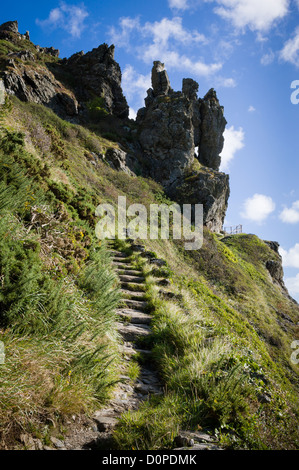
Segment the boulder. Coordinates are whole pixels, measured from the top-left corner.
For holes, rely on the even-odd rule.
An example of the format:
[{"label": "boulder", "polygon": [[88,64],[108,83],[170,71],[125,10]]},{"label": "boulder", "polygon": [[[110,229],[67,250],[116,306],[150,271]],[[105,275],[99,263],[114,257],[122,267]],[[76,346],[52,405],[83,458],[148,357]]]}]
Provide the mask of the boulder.
[{"label": "boulder", "polygon": [[203,209],[204,225],[210,230],[214,232],[220,233],[222,229],[228,205],[228,200],[230,195],[229,176],[215,170],[202,168],[201,170],[195,171],[192,177],[181,181],[183,182],[175,188],[175,192],[171,193],[171,196],[180,204],[203,204]]},{"label": "boulder", "polygon": [[128,157],[127,153],[120,149],[114,148],[109,148],[106,153],[105,158],[105,159],[109,164],[110,166],[116,170],[122,171],[130,175],[134,175],[128,166],[127,161]]}]

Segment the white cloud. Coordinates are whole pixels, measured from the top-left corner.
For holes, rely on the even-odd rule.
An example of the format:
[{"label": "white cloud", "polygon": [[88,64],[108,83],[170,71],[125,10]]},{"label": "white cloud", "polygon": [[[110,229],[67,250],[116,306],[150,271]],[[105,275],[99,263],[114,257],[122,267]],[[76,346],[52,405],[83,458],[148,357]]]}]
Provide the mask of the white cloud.
[{"label": "white cloud", "polygon": [[221,165],[221,169],[223,170],[227,169],[230,162],[235,156],[236,152],[240,150],[245,146],[244,141],[245,135],[244,131],[241,127],[237,130],[232,126],[229,128],[225,129],[224,136],[224,147],[221,156],[222,161]]},{"label": "white cloud", "polygon": [[276,206],[274,202],[271,197],[265,195],[259,194],[255,194],[253,197],[249,198],[244,202],[243,207],[243,211],[240,215],[244,218],[257,223],[261,223],[265,221],[271,213],[275,210]]},{"label": "white cloud", "polygon": [[130,107],[129,110],[129,119],[131,119],[136,120],[137,114],[135,110],[134,109]]},{"label": "white cloud", "polygon": [[299,222],[299,200],[295,202],[294,202],[290,208],[285,207],[280,214],[279,217],[284,223],[295,224]]},{"label": "white cloud", "polygon": [[285,280],[285,284],[291,296],[297,297],[298,299],[299,291],[299,272],[295,277],[287,278]]},{"label": "white cloud", "polygon": [[[274,24],[278,20],[283,18],[288,14],[289,0],[216,0],[216,4],[220,5],[213,10],[223,18],[229,20],[237,29],[241,29],[248,27],[252,30],[257,32],[268,31]],[[212,0],[204,0],[207,1],[214,1]]]},{"label": "white cloud", "polygon": [[274,62],[275,57],[275,53],[272,50],[262,56],[261,60],[261,64],[264,66],[267,66]]},{"label": "white cloud", "polygon": [[286,62],[290,62],[291,63],[297,67],[299,66],[299,27],[297,27],[294,34],[293,38],[289,39],[285,44],[283,48],[280,52],[280,58]]},{"label": "white cloud", "polygon": [[207,41],[204,35],[195,30],[191,31],[186,30],[183,26],[181,17],[175,17],[171,19],[165,18],[164,17],[161,21],[157,21],[153,23],[147,22],[142,28],[143,33],[146,35],[152,36],[154,42],[159,42],[161,46],[166,46],[170,38],[184,44],[199,43],[203,43]]},{"label": "white cloud", "polygon": [[226,78],[219,76],[215,78],[215,84],[217,87],[218,88],[235,88],[237,85],[237,83],[235,79],[233,78]]},{"label": "white cloud", "polygon": [[196,47],[207,43],[207,38],[196,30],[187,30],[182,23],[182,18],[178,17],[171,18],[173,19],[163,18],[161,21],[141,23],[139,18],[121,18],[119,22],[119,27],[111,27],[109,32],[110,40],[119,47],[124,47],[129,51],[134,53],[141,60],[147,64],[151,64],[154,60],[159,60],[165,63],[167,69],[171,69],[187,71],[197,76],[208,76],[217,72],[222,68],[222,63],[219,62],[207,64],[201,58],[195,59],[186,55],[185,50],[191,50],[195,57]]},{"label": "white cloud", "polygon": [[288,250],[286,250],[282,247],[279,248],[279,250],[283,260],[283,266],[285,267],[298,268],[299,270],[299,243],[298,243],[293,247]]},{"label": "white cloud", "polygon": [[169,6],[172,9],[185,10],[189,8],[189,4],[188,0],[168,0]]},{"label": "white cloud", "polygon": [[250,105],[248,109],[248,112],[252,113],[256,111],[256,108],[254,106]]},{"label": "white cloud", "polygon": [[126,17],[122,17],[124,18],[120,18],[118,27],[113,27],[115,26],[110,27],[109,34],[111,42],[115,44],[119,47],[124,47],[129,48],[130,44],[131,36],[134,31],[140,30],[140,20],[138,17],[134,18]]},{"label": "white cloud", "polygon": [[[235,28],[241,30],[248,27],[253,31],[257,32],[257,39],[260,41],[265,41],[267,40],[262,33],[266,32],[278,21],[282,19],[288,14],[289,10],[290,0],[168,0],[170,8],[174,9],[183,10],[192,9],[204,2],[217,4],[214,9],[214,12],[223,18],[231,22]],[[299,5],[298,0],[296,0],[297,4]]]},{"label": "white cloud", "polygon": [[[126,65],[123,71],[122,76],[122,87],[126,96],[129,101],[134,98],[135,102],[138,107],[144,107],[144,99],[146,96],[146,92],[151,86],[151,74],[143,75],[137,72],[132,65]],[[136,112],[132,109],[130,118],[136,118]]]},{"label": "white cloud", "polygon": [[64,2],[60,2],[60,6],[51,10],[47,19],[43,20],[36,19],[36,24],[46,29],[56,29],[58,28],[63,29],[69,33],[73,38],[80,38],[81,35],[86,26],[84,23],[85,20],[89,15],[84,4],[80,6],[68,4]]}]

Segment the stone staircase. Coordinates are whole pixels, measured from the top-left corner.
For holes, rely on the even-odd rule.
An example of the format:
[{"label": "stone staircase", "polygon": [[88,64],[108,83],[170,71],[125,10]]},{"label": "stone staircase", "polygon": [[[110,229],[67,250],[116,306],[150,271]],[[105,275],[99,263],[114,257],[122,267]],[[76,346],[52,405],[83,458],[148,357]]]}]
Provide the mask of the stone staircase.
[{"label": "stone staircase", "polygon": [[[62,444],[65,450],[113,450],[114,443],[113,438],[113,432],[123,412],[138,410],[142,402],[148,399],[153,395],[160,395],[164,393],[163,386],[151,360],[151,350],[143,347],[144,340],[151,335],[151,324],[153,317],[150,311],[145,292],[146,288],[145,279],[141,270],[137,269],[131,264],[130,257],[114,248],[111,242],[110,248],[113,266],[118,276],[122,294],[122,301],[117,313],[119,318],[117,328],[123,340],[121,350],[125,363],[129,364],[135,354],[143,358],[139,363],[139,374],[136,380],[124,375],[120,375],[120,381],[107,408],[97,411],[87,423],[88,431],[83,432],[81,427],[76,435],[69,436]],[[176,450],[182,450],[187,448],[195,450],[221,450],[209,435],[202,433],[182,433],[175,439]],[[131,249],[135,254],[146,255],[144,247],[134,244]],[[164,288],[169,286],[169,282],[165,279],[157,279],[157,284]],[[154,260],[153,264],[162,265],[162,260]],[[163,289],[160,293],[171,294]]]}]

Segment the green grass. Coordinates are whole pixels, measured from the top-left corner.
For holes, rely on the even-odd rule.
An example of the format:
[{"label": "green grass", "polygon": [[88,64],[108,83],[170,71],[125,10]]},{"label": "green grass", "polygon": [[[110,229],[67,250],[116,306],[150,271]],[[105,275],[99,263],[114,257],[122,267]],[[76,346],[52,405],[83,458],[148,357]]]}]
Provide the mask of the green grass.
[{"label": "green grass", "polygon": [[[0,340],[5,342],[8,363],[0,369],[1,437],[17,436],[21,429],[28,429],[34,425],[43,434],[46,419],[92,409],[104,403],[117,377],[121,360],[117,347],[119,339],[115,330],[115,309],[119,301],[118,283],[110,267],[110,261],[105,242],[100,242],[94,237],[95,209],[100,202],[116,204],[118,196],[126,194],[128,205],[137,202],[149,207],[151,203],[170,203],[159,185],[153,181],[116,172],[100,160],[97,167],[90,164],[90,152],[105,153],[105,149],[118,145],[96,131],[65,122],[43,106],[20,102],[13,97],[3,113],[0,148],[0,290],[1,315]],[[148,346],[153,347],[155,364],[166,387],[166,394],[145,403],[139,410],[124,415],[115,436],[118,449],[152,449],[171,448],[178,429],[209,429],[229,447],[255,449],[298,448],[297,421],[298,367],[290,362],[291,344],[297,336],[298,308],[272,280],[266,268],[266,261],[279,261],[279,256],[257,237],[244,234],[220,239],[205,229],[203,249],[193,252],[185,252],[182,242],[145,240],[146,249],[167,261],[167,267],[153,268],[131,251],[128,242],[116,239],[115,248],[127,253],[133,266],[142,269],[146,279],[145,294],[154,315],[153,330]],[[161,277],[169,279],[173,299],[167,300],[155,283]],[[138,364],[132,363],[127,372],[133,381],[139,372]],[[260,398],[266,395],[272,398],[266,404]],[[282,314],[287,315],[293,323],[286,323]]]},{"label": "green grass", "polygon": [[62,415],[87,411],[105,402],[118,376],[117,365],[120,359],[117,355],[118,339],[115,312],[120,300],[116,277],[110,266],[110,257],[104,243],[100,248],[87,223],[88,215],[83,209],[89,203],[82,199],[82,210],[79,205],[80,197],[76,200],[77,219],[73,220],[63,208],[64,203],[71,205],[72,200],[58,193],[53,197],[50,182],[40,185],[42,162],[26,151],[23,134],[5,130],[2,135],[0,146],[0,338],[5,347],[6,361],[0,368],[0,432],[2,440],[16,438],[21,431],[34,425],[41,428],[47,419],[56,420]]}]

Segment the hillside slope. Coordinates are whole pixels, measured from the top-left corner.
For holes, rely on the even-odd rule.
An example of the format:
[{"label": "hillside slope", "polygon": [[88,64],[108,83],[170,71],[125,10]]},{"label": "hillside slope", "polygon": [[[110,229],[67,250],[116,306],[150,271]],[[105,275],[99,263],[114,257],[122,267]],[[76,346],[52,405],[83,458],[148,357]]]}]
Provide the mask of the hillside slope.
[{"label": "hillside slope", "polygon": [[[120,157],[136,141],[136,122],[109,112],[101,99],[91,105],[86,121],[75,122],[41,103],[9,95],[1,109],[0,173],[0,339],[5,345],[5,363],[0,366],[0,446],[7,449],[21,447],[20,436],[26,431],[49,445],[51,433],[63,433],[70,416],[88,415],[106,403],[126,365],[121,352],[121,339],[117,331],[116,310],[120,302],[119,286],[106,244],[95,237],[96,207],[102,202],[116,204],[119,196],[126,196],[128,204],[172,203],[161,184],[132,171]],[[149,339],[155,365],[165,386],[164,395],[145,402],[138,412],[125,414],[115,434],[116,447],[131,449],[138,443],[138,448],[171,448],[177,429],[207,429],[230,447],[256,449],[298,449],[298,367],[291,358],[292,344],[298,337],[299,306],[288,294],[283,283],[281,262],[276,243],[258,239],[255,235],[224,236],[204,228],[204,245],[199,251],[185,251],[182,242],[173,240],[144,240],[146,249],[165,261],[167,266],[154,268],[133,255],[137,267],[143,270],[147,285],[146,294],[153,315],[152,334]],[[0,63],[7,72],[7,55],[12,51],[19,53],[21,39],[12,33],[12,40],[2,39]],[[208,173],[211,180],[215,178],[216,169],[194,168],[193,162],[183,178],[193,181],[198,178],[198,171]],[[158,276],[167,277],[172,295],[165,298],[153,281]],[[57,62],[57,57],[45,54],[40,64],[33,61],[41,74],[48,74],[47,60]],[[27,64],[19,57],[21,67],[33,68],[31,58]],[[127,242],[117,241],[119,250],[128,250]],[[64,85],[64,94],[74,99],[73,91]]]}]

